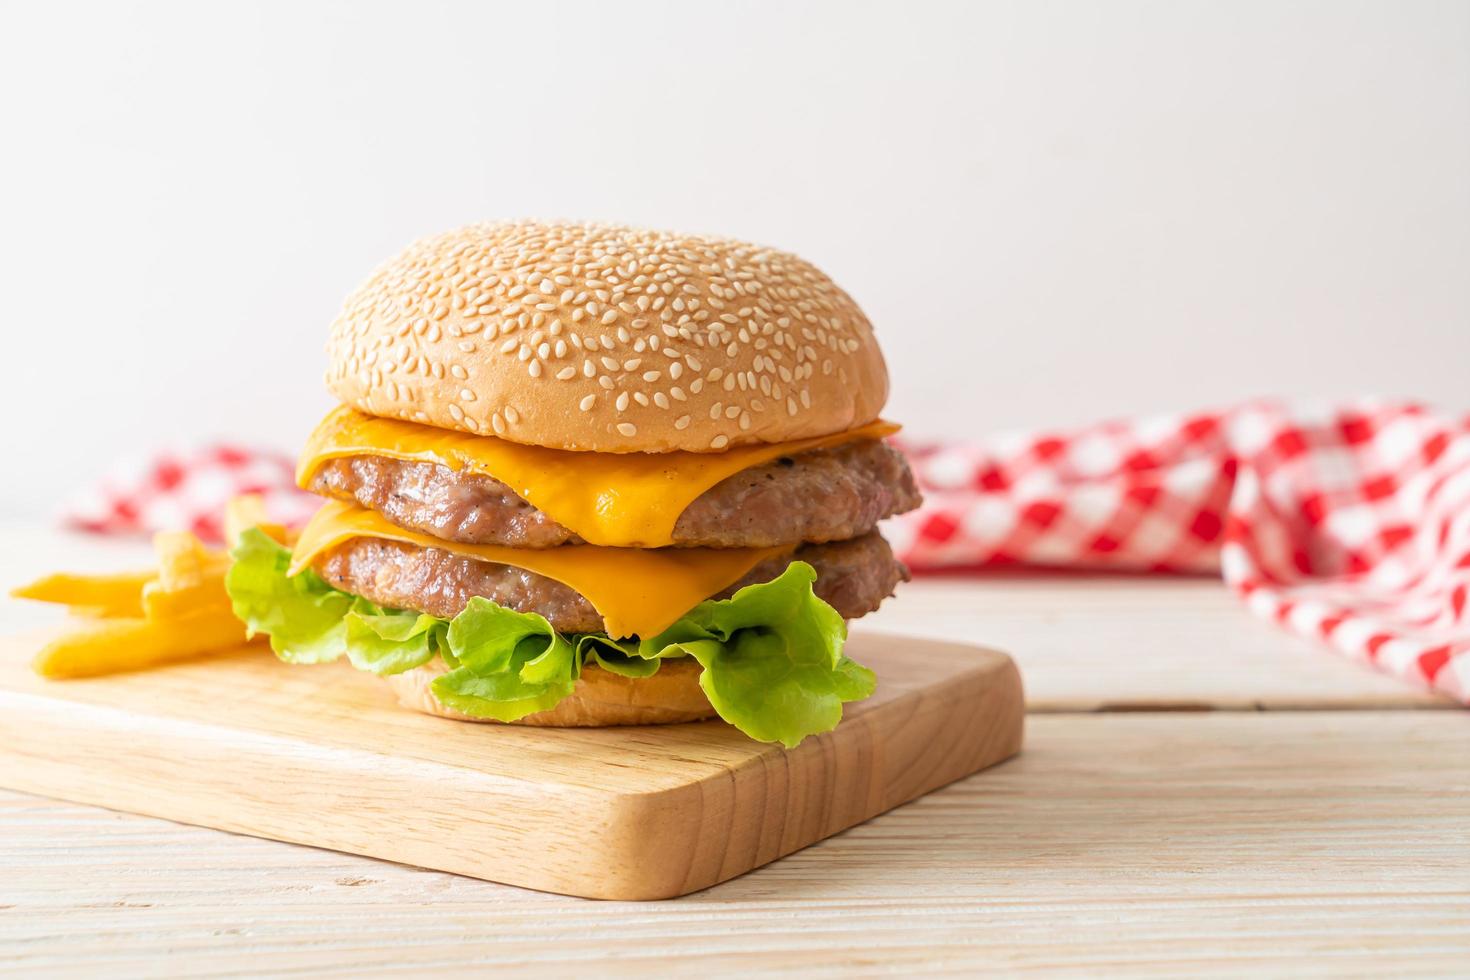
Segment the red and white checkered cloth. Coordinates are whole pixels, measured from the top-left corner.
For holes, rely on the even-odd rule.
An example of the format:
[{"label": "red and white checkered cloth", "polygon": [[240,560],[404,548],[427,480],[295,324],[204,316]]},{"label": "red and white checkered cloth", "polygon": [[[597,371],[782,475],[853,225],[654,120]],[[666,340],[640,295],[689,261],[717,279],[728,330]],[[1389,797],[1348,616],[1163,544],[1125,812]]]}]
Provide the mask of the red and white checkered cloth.
[{"label": "red and white checkered cloth", "polygon": [[[1258,401],[1226,411],[1107,423],[1064,433],[1001,436],[964,444],[904,444],[927,499],[922,509],[892,521],[886,531],[899,555],[917,570],[1009,565],[1221,574],[1252,611],[1391,673],[1470,703],[1470,419],[1450,419],[1413,404],[1369,402],[1317,408]],[[183,527],[217,539],[224,502],[237,492],[263,493],[272,518],[293,525],[307,518],[319,501],[293,487],[293,460],[279,453],[215,446],[162,456],[119,473],[65,511],[69,523],[96,531],[131,532]]]},{"label": "red and white checkered cloth", "polygon": [[1227,411],[1104,424],[1064,433],[991,438],[966,445],[906,445],[927,500],[923,508],[894,522],[888,532],[897,552],[918,569],[1012,564],[1164,572],[1219,572],[1253,612],[1393,674],[1470,703],[1470,620],[1466,611],[1470,574],[1470,419],[1448,419],[1417,405],[1373,402],[1316,408],[1259,401]]},{"label": "red and white checkered cloth", "polygon": [[144,534],[164,530],[190,530],[205,541],[217,543],[223,540],[223,518],[227,501],[240,494],[260,494],[272,520],[292,526],[303,524],[321,505],[321,499],[298,489],[294,481],[295,459],[275,450],[229,444],[210,444],[201,446],[179,447],[121,460],[93,487],[87,488],[64,503],[60,517],[66,526],[103,534]]}]

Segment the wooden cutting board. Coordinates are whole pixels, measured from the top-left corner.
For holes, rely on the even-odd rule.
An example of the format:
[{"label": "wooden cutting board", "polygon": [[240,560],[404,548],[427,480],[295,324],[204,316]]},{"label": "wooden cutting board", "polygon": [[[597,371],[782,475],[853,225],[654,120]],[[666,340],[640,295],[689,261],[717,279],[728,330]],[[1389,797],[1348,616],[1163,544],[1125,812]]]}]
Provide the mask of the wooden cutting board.
[{"label": "wooden cutting board", "polygon": [[847,651],[880,676],[875,696],[848,709],[842,725],[791,750],[751,741],[722,722],[612,729],[542,729],[459,723],[401,710],[382,683],[343,664],[296,668],[279,663],[261,646],[157,670],[85,680],[44,681],[26,666],[42,637],[0,639],[0,786],[241,833],[339,850],[547,891],[606,899],[658,899],[686,894],[742,874],[1013,755],[1021,745],[1023,707],[1020,677],[1008,656],[960,644],[855,632]]}]

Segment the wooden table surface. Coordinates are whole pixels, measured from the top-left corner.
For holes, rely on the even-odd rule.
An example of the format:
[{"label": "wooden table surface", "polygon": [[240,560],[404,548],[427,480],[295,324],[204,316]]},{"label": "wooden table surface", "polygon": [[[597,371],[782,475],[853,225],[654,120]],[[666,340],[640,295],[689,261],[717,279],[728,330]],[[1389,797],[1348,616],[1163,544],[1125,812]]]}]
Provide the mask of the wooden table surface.
[{"label": "wooden table surface", "polygon": [[[1032,712],[1024,755],[730,883],[676,901],[638,904],[584,901],[0,791],[0,965],[21,972],[156,976],[398,972],[492,967],[509,972],[629,974],[658,970],[719,975],[772,971],[815,976],[926,971],[1169,975],[1464,975],[1470,962],[1470,715],[1437,698],[1409,690],[1252,619],[1214,582],[1183,579],[1014,576],[917,581],[870,622],[873,627],[1007,647],[1025,673]],[[42,568],[115,566],[139,554],[24,527],[7,527],[0,585]],[[0,628],[10,632],[49,616],[0,603]]]}]

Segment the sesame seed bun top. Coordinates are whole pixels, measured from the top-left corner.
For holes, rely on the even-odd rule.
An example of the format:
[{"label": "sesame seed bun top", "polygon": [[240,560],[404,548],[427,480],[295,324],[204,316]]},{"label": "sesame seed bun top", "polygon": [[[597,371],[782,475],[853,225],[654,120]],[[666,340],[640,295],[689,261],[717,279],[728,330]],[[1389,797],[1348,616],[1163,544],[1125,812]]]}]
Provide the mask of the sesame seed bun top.
[{"label": "sesame seed bun top", "polygon": [[421,240],[379,268],[346,302],[331,331],[327,385],[337,397],[367,413],[548,447],[605,452],[718,451],[738,444],[787,441],[845,430],[875,419],[887,398],[887,371],[869,322],[851,298],[815,267],[790,254],[736,241],[607,225],[529,222],[479,224]]}]

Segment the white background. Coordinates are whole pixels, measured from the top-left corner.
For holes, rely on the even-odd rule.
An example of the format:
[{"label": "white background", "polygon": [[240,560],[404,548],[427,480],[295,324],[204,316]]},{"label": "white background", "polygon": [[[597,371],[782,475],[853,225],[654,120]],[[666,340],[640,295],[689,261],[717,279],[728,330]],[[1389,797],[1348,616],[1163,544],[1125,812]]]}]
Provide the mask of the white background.
[{"label": "white background", "polygon": [[1470,409],[1470,4],[1462,2],[1298,3],[622,3],[599,4],[17,4],[6,7],[0,31],[0,263],[4,273],[0,514],[40,514],[123,452],[165,442],[224,435],[292,449],[329,403],[321,388],[324,332],[341,299],[379,261],[418,235],[497,215],[591,217],[739,236],[798,251],[827,269],[871,314],[888,353],[895,389],[889,412],[917,433],[952,435],[1215,404],[1260,394],[1340,397],[1376,391]]}]

